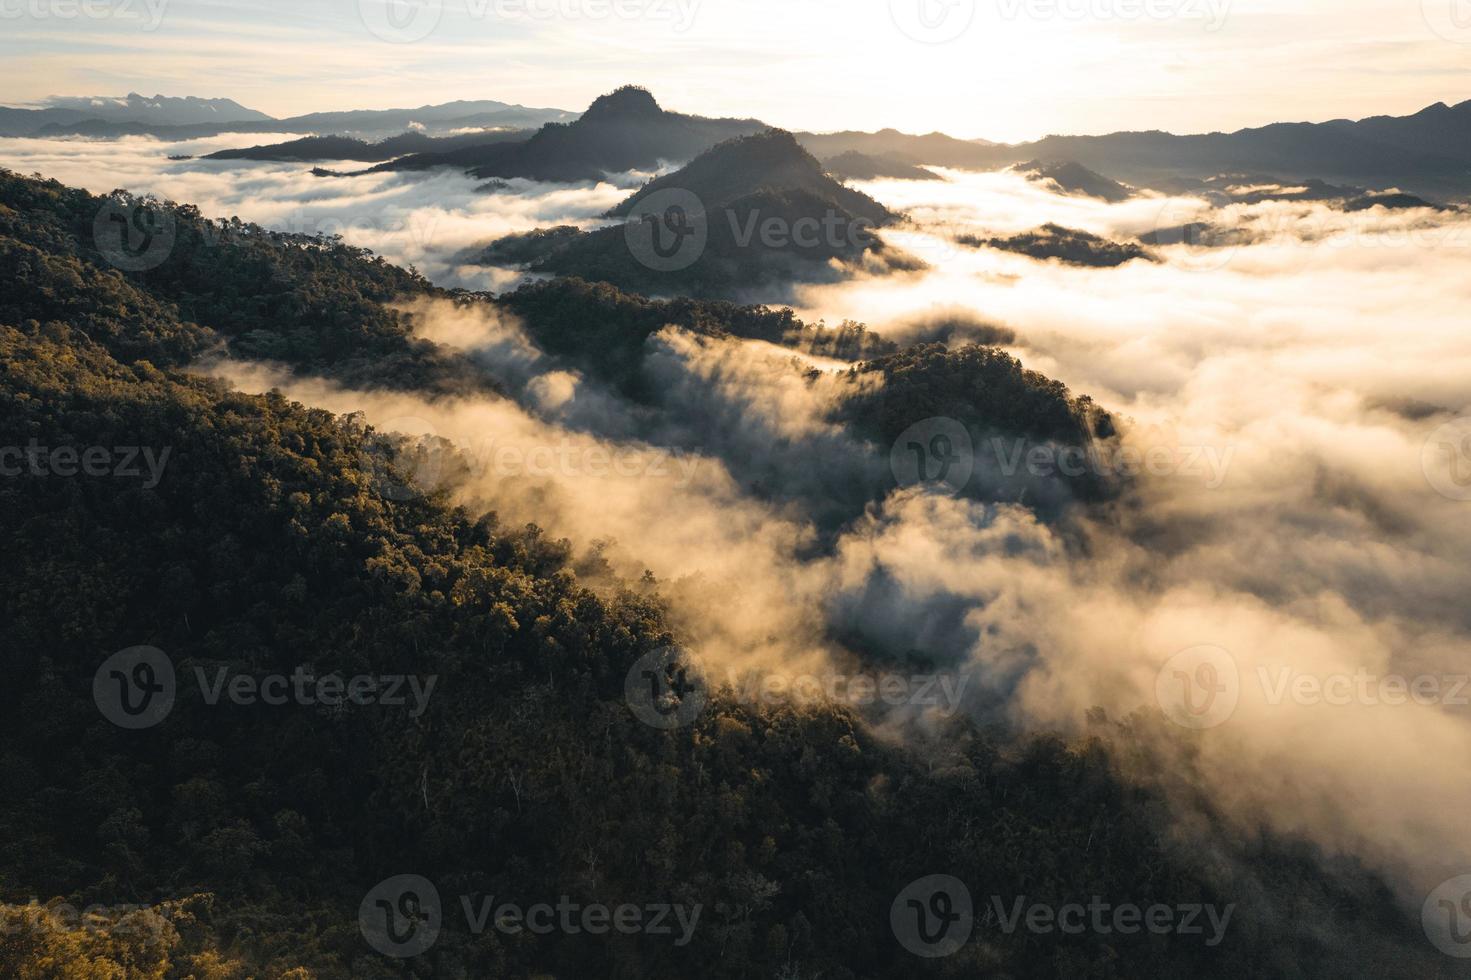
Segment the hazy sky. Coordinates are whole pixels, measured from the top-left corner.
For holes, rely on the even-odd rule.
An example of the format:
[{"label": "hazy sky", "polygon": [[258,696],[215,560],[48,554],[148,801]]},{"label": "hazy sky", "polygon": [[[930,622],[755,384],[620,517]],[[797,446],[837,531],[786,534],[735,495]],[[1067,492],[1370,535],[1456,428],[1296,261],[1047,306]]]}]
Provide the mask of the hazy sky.
[{"label": "hazy sky", "polygon": [[667,107],[705,114],[752,116],[797,129],[898,128],[1013,141],[1058,132],[1102,132],[1126,128],[1206,131],[1288,120],[1412,112],[1432,102],[1471,99],[1471,0],[232,0],[0,0],[0,57],[7,69],[0,101],[26,105],[51,95],[144,94],[226,96],[275,115],[344,108],[385,108],[477,97],[579,110],[597,95],[627,81],[645,84]]}]

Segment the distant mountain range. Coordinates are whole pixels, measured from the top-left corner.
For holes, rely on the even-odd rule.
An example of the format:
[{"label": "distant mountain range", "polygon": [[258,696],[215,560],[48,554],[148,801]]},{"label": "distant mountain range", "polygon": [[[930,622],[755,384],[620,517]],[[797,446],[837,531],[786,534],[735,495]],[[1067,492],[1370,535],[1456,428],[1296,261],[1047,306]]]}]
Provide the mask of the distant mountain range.
[{"label": "distant mountain range", "polygon": [[798,134],[805,146],[824,157],[850,151],[921,164],[985,170],[1029,161],[1054,162],[1071,161],[1137,186],[1154,187],[1179,176],[1209,177],[1230,172],[1269,173],[1297,181],[1312,178],[1347,181],[1379,189],[1394,186],[1413,193],[1442,198],[1471,194],[1471,100],[1454,106],[1439,103],[1406,117],[1379,116],[1356,121],[1342,119],[1319,123],[1281,123],[1229,133],[1178,135],[1158,131],[1113,133],[1099,136],[1049,136],[1038,141],[1009,145],[957,140],[938,134],[911,136],[891,129],[876,133]]},{"label": "distant mountain range", "polygon": [[531,134],[524,130],[484,131],[446,137],[435,137],[417,132],[408,132],[376,142],[370,142],[346,136],[314,136],[272,145],[219,151],[202,158],[210,160],[236,160],[313,162],[335,160],[375,163],[391,160],[413,154],[446,153],[472,146],[525,140]]},{"label": "distant mountain range", "polygon": [[396,135],[416,126],[435,133],[448,133],[460,129],[532,129],[549,122],[564,122],[576,118],[576,114],[559,109],[535,108],[489,100],[461,101],[403,109],[321,112],[279,119],[226,99],[171,98],[158,96],[148,99],[133,93],[125,98],[57,98],[36,109],[0,107],[0,136],[84,136],[98,138],[143,135],[166,139],[204,138],[227,132],[277,132],[330,135],[349,135],[369,139]]},{"label": "distant mountain range", "polygon": [[823,164],[828,173],[842,180],[871,180],[884,178],[891,179],[933,181],[944,179],[932,171],[888,156],[872,156],[854,151],[848,151],[824,160]]},{"label": "distant mountain range", "polygon": [[230,99],[175,98],[159,95],[149,98],[133,92],[124,97],[58,97],[48,100],[44,106],[34,109],[0,107],[0,135],[31,135],[46,130],[60,130],[83,124],[136,125],[141,126],[225,125],[234,123],[271,121],[271,116],[242,106]]},{"label": "distant mountain range", "polygon": [[[347,158],[380,163],[385,170],[412,170],[454,165],[482,178],[528,177],[545,180],[591,180],[609,172],[652,170],[687,161],[718,143],[769,128],[757,119],[714,119],[666,111],[644,89],[628,86],[597,99],[584,114],[489,101],[462,101],[420,108],[316,113],[278,120],[225,99],[145,97],[55,99],[37,109],[0,108],[0,135],[91,136],[150,135],[166,139],[194,138],[227,132],[283,132],[373,140],[400,136],[411,129],[433,136],[459,135],[461,130],[538,130],[526,138],[362,148]],[[1041,166],[1068,161],[1139,187],[1155,187],[1182,178],[1208,178],[1225,173],[1269,173],[1294,182],[1315,178],[1383,190],[1390,187],[1440,200],[1462,198],[1471,192],[1471,100],[1454,106],[1438,103],[1412,115],[1309,123],[1281,123],[1227,133],[1180,135],[1156,131],[1053,137],[1012,145],[954,138],[941,133],[910,135],[891,128],[876,132],[796,133],[801,145],[845,176],[919,176],[917,165],[986,170],[1035,160]],[[307,152],[328,152],[293,146],[287,159],[309,159]]]}]

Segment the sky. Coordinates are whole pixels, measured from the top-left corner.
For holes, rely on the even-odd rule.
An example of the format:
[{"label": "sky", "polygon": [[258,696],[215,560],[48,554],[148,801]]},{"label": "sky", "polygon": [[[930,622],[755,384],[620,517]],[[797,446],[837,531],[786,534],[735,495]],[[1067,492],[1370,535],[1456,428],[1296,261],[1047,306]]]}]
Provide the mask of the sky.
[{"label": "sky", "polygon": [[771,124],[804,130],[896,128],[1012,142],[1054,133],[1097,133],[1123,129],[1228,130],[1270,122],[1411,113],[1435,102],[1471,99],[1471,1],[1451,0],[308,0],[0,0],[0,59],[7,67],[0,103],[33,104],[52,95],[153,95],[227,97],[277,116],[332,109],[400,107],[478,97],[576,110],[624,82],[647,85],[667,108],[703,114],[757,117]]}]

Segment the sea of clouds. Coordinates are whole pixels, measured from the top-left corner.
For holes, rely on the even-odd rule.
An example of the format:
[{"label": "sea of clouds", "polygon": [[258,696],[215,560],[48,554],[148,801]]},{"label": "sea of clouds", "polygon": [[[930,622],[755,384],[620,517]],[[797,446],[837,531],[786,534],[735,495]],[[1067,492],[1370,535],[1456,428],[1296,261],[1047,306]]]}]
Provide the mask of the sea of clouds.
[{"label": "sea of clouds", "polygon": [[[653,410],[545,355],[517,322],[492,310],[422,300],[409,307],[422,336],[473,352],[512,396],[440,399],[350,390],[255,363],[223,362],[210,368],[247,391],[270,389],[395,430],[450,438],[479,463],[453,488],[459,500],[588,544],[601,539],[614,569],[631,580],[649,568],[660,580],[696,656],[709,667],[788,672],[859,669],[862,659],[915,653],[967,678],[966,710],[987,721],[1081,732],[1141,711],[1172,718],[1157,749],[1248,836],[1258,827],[1305,837],[1385,871],[1414,906],[1438,882],[1471,869],[1471,850],[1460,822],[1471,803],[1471,690],[1456,687],[1471,668],[1471,422],[1471,346],[1464,341],[1471,300],[1471,217],[1461,211],[1340,211],[1321,203],[1268,203],[1211,209],[1202,201],[1145,194],[1118,204],[1062,195],[1014,174],[944,172],[947,182],[870,181],[860,187],[911,220],[883,235],[928,268],[797,288],[795,308],[807,320],[859,320],[894,340],[916,339],[939,318],[991,325],[1025,364],[1093,397],[1124,422],[1123,442],[1145,460],[1123,501],[1045,520],[1023,503],[982,503],[933,488],[897,488],[827,535],[817,519],[833,489],[882,481],[891,447],[870,445],[830,417],[851,388],[842,365],[755,342],[700,338],[670,326],[650,341],[645,368],[661,395]],[[641,175],[573,186],[521,182],[489,195],[459,173],[313,178],[305,166],[165,160],[270,139],[255,135],[188,143],[0,140],[0,164],[101,192],[124,186],[290,231],[330,230],[453,287],[504,289],[516,274],[462,264],[466,250],[504,234],[566,222],[589,228]],[[1053,222],[1120,240],[1198,218],[1232,230],[1231,245],[1160,247],[1160,261],[1091,270],[954,244],[956,234],[1007,235]],[[896,731],[931,725],[933,707],[913,705],[885,721]],[[1398,678],[1424,696],[1396,698]]]}]

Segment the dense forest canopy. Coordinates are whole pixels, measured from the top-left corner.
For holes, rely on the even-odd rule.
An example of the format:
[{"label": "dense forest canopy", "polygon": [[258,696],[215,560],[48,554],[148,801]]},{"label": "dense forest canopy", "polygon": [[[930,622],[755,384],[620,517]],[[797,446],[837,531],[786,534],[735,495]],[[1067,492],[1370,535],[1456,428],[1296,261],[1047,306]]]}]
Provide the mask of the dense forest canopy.
[{"label": "dense forest canopy", "polygon": [[[841,704],[749,702],[715,683],[689,725],[660,729],[641,722],[625,686],[642,657],[687,641],[670,624],[663,582],[612,575],[592,541],[574,541],[453,506],[448,496],[386,493],[402,476],[398,444],[355,418],[231,389],[190,369],[222,351],[363,387],[496,396],[499,387],[469,355],[416,338],[398,302],[423,295],[512,312],[548,352],[653,405],[641,352],[670,323],[703,337],[751,338],[853,362],[844,423],[883,440],[921,411],[1046,441],[1110,439],[1115,422],[1093,404],[992,346],[926,344],[902,350],[853,323],[824,331],[784,310],[693,300],[656,301],[576,279],[529,286],[501,298],[449,293],[343,242],[275,234],[153,201],[140,208],[172,243],[163,261],[128,271],[111,266],[94,228],[110,202],[48,181],[0,173],[0,428],[17,447],[147,447],[168,460],[161,479],[73,479],[29,471],[0,481],[8,560],[0,564],[0,647],[13,697],[0,740],[0,972],[19,977],[306,978],[476,976],[799,978],[1260,976],[1449,976],[1413,950],[1415,930],[1375,875],[1268,833],[1239,838],[1198,799],[1194,824],[1180,832],[1149,745],[1167,737],[1189,763],[1189,733],[1161,734],[1159,717],[1096,718],[1088,738],[981,728],[963,718],[901,743]],[[993,894],[1058,904],[1082,900],[1235,907],[1232,926],[1217,945],[1149,934],[1006,931],[984,912]],[[700,907],[685,945],[661,935],[474,931],[459,898]],[[385,704],[211,704],[209,677],[290,673],[307,663],[317,675],[434,678],[419,714]],[[917,958],[889,930],[891,906],[909,883],[942,869],[966,883],[978,900],[976,937],[945,959]],[[435,883],[446,904],[437,943],[411,960],[380,956],[359,931],[359,906],[379,881],[410,872]],[[104,659],[137,646],[162,650],[179,676],[175,703],[160,725],[133,732],[100,716],[92,684]]]}]

